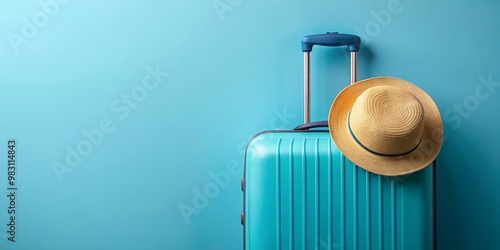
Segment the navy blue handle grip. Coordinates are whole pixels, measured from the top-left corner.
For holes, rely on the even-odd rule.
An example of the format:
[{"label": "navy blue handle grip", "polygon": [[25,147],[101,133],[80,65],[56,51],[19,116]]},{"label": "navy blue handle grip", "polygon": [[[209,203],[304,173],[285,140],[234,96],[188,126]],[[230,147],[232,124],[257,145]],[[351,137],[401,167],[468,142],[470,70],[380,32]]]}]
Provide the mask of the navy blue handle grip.
[{"label": "navy blue handle grip", "polygon": [[347,46],[351,52],[358,52],[360,47],[361,40],[358,36],[354,35],[346,34],[340,34],[337,32],[329,32],[324,34],[305,36],[302,40],[302,52],[308,52],[312,51],[312,47],[315,45],[330,46],[334,47],[335,46]]}]

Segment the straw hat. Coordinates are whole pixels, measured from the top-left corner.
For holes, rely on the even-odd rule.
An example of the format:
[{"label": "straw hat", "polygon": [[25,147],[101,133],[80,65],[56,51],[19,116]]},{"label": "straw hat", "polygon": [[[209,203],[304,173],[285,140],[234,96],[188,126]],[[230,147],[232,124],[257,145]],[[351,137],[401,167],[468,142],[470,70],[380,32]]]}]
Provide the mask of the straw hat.
[{"label": "straw hat", "polygon": [[331,107],[328,122],[332,139],[346,157],[361,168],[377,174],[391,176],[408,174],[419,170],[429,165],[437,156],[442,146],[443,130],[443,125],[440,113],[437,106],[430,96],[414,84],[401,79],[389,77],[377,77],[360,81],[347,87],[339,93]]}]

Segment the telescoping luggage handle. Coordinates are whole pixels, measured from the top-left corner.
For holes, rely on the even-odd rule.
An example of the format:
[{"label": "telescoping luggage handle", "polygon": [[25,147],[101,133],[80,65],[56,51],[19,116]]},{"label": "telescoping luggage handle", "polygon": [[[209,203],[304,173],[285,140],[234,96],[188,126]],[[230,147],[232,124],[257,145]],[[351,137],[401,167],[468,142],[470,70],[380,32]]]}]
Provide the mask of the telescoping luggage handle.
[{"label": "telescoping luggage handle", "polygon": [[[310,122],[310,53],[314,45],[328,46],[332,47],[347,46],[351,53],[351,84],[356,83],[357,71],[357,53],[360,48],[361,39],[357,35],[344,34],[340,34],[337,32],[329,32],[325,34],[304,36],[301,43],[304,54],[304,124],[296,128],[297,130],[301,130],[312,128],[308,125]],[[327,122],[318,122],[312,126],[315,127],[327,126]]]}]

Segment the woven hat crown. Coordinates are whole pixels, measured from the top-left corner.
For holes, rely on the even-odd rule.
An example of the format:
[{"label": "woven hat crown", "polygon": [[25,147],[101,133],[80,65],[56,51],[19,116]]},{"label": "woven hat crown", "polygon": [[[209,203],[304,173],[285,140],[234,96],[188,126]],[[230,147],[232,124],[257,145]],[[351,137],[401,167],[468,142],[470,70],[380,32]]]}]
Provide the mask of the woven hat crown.
[{"label": "woven hat crown", "polygon": [[357,142],[368,150],[381,155],[401,155],[409,152],[415,148],[419,143],[422,135],[424,111],[421,103],[415,96],[399,87],[393,86],[375,86],[364,91],[356,100],[350,112],[349,119],[349,128],[352,135],[356,138]]}]

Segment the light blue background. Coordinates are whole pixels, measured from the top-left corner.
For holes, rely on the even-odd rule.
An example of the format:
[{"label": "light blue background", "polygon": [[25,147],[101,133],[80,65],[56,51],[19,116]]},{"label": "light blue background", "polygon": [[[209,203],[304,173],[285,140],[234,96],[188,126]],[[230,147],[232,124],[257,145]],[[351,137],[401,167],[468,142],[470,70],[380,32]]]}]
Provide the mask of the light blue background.
[{"label": "light blue background", "polygon": [[[383,75],[399,77],[417,84],[434,98],[444,116],[446,139],[439,158],[438,183],[438,246],[442,249],[496,249],[500,244],[500,198],[497,187],[500,180],[499,127],[500,87],[482,87],[480,78],[500,83],[500,32],[500,1],[463,2],[451,1],[326,1],[283,1],[213,0],[157,1],[16,1],[0,0],[0,162],[6,162],[6,143],[9,138],[15,138],[18,144],[17,241],[14,245],[6,239],[7,203],[3,194],[0,203],[0,249],[240,249],[242,245],[242,228],[238,218],[243,205],[240,184],[245,143],[256,133],[264,129],[291,128],[302,122],[302,56],[299,39],[304,35],[335,31],[360,35],[364,44],[359,57],[359,79]],[[346,54],[337,49],[314,48],[312,59],[313,120],[325,119],[334,96],[350,81]],[[113,128],[60,182],[53,169],[54,162],[64,163],[68,147],[75,149],[86,138],[83,132],[98,128],[102,119],[110,122]],[[148,67],[169,73],[164,80],[146,94],[127,115],[110,108],[117,101],[123,108],[122,95],[129,95],[140,87]],[[11,41],[13,34],[23,36],[24,17],[40,25],[19,45]],[[0,172],[0,189],[6,190],[6,165]],[[192,207],[196,214],[182,216],[179,207]],[[209,196],[200,199],[198,192]],[[47,2],[57,3],[44,8]]]}]

